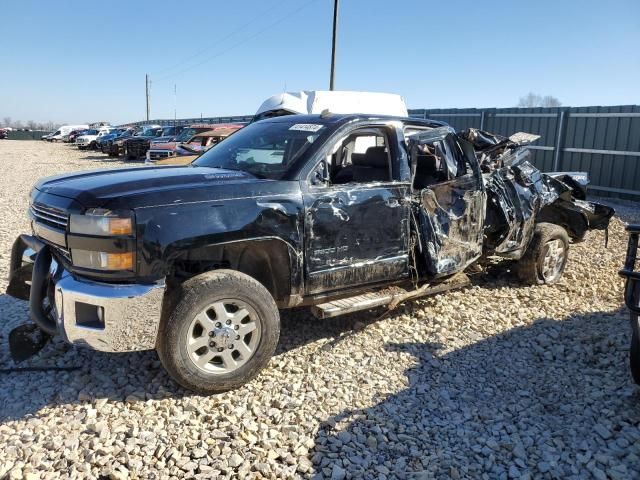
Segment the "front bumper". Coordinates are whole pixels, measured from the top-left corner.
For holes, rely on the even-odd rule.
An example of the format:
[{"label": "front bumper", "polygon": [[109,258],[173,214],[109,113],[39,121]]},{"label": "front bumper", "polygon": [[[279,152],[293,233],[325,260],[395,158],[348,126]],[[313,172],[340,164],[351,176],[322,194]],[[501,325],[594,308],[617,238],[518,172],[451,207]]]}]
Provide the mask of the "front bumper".
[{"label": "front bumper", "polygon": [[[107,352],[122,352],[154,349],[160,321],[165,288],[163,284],[142,285],[138,284],[114,284],[97,282],[74,276],[63,267],[50,252],[50,247],[34,237],[22,235],[15,242],[12,254],[8,294],[23,299],[28,291],[31,316],[42,328],[59,334],[69,343]],[[54,308],[47,308],[47,303]]]}]

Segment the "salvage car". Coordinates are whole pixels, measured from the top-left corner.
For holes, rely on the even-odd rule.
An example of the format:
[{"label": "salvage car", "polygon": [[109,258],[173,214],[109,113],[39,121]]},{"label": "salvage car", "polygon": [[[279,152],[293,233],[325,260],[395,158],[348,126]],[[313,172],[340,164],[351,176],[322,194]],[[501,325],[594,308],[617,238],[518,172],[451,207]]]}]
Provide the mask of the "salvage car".
[{"label": "salvage car", "polygon": [[154,152],[148,151],[145,164],[172,165],[182,165],[190,163],[201,154],[240,129],[242,125],[226,124],[220,124],[207,131],[199,133],[191,137],[187,142],[181,143],[177,143],[173,150],[168,150],[169,155],[160,160],[151,159],[158,156],[151,154],[159,152],[157,150]]},{"label": "salvage car", "polygon": [[636,384],[640,384],[640,262],[639,246],[640,232],[640,224],[636,225],[628,225],[626,228],[630,235],[626,258],[624,266],[620,273],[626,280],[624,297],[626,305],[630,311],[631,334],[631,340],[629,358],[630,369],[633,379]]},{"label": "salvage car", "polygon": [[129,128],[114,138],[110,139],[106,139],[103,145],[102,152],[107,153],[109,157],[117,157],[124,153],[124,142],[129,138],[133,136],[141,131],[141,129],[133,128]]},{"label": "salvage car", "polygon": [[125,140],[123,145],[125,160],[134,160],[146,158],[146,153],[150,146],[151,139],[170,136],[168,132],[175,127],[149,127]]},{"label": "salvage car", "polygon": [[100,131],[93,129],[85,130],[83,134],[76,137],[74,143],[78,148],[80,150],[92,149],[95,148],[97,138],[101,133]]},{"label": "salvage car", "polygon": [[170,141],[159,139],[151,139],[150,147],[146,154],[146,163],[152,163],[175,155],[176,146],[180,144],[188,143],[198,134],[209,131],[216,128],[235,127],[241,128],[242,124],[192,124],[185,128],[174,140]]},{"label": "salvage car", "polygon": [[528,284],[551,284],[560,280],[567,262],[570,242],[581,240],[589,229],[606,229],[614,210],[584,199],[586,174],[543,174],[528,161],[529,134],[506,138],[472,129],[457,133],[444,123],[413,118],[324,112],[320,115],[291,115],[254,122],[216,145],[188,166],[158,166],[72,173],[41,180],[32,188],[30,206],[32,233],[18,236],[12,249],[8,295],[29,300],[31,317],[41,330],[75,345],[110,352],[156,349],[167,372],[184,387],[205,394],[239,387],[263,370],[277,347],[280,329],[279,309],[308,306],[319,319],[382,306],[390,310],[402,302],[468,285],[465,269],[489,256],[505,257],[515,262],[521,279]]},{"label": "salvage car", "polygon": [[114,128],[103,135],[96,138],[96,149],[103,153],[107,153],[107,148],[110,141],[112,141],[127,130],[126,128]]}]

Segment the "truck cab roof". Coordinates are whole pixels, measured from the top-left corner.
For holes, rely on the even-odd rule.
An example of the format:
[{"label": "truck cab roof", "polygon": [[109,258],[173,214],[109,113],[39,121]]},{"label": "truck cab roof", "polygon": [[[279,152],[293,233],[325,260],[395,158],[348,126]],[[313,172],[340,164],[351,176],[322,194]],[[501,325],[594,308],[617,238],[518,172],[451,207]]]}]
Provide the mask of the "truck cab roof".
[{"label": "truck cab roof", "polygon": [[336,113],[329,112],[322,114],[295,114],[268,118],[260,121],[265,122],[281,123],[312,124],[328,125],[336,126],[353,122],[361,122],[381,120],[394,121],[432,128],[445,127],[449,125],[445,122],[428,119],[424,119],[402,116],[353,113]]}]

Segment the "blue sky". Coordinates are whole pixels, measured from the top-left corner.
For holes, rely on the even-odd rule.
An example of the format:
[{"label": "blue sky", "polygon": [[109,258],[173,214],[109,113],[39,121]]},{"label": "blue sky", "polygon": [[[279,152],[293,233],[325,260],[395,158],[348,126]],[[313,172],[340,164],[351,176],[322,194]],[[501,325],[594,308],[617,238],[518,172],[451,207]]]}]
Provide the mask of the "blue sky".
[{"label": "blue sky", "polygon": [[[328,89],[333,0],[131,1],[112,0],[108,2],[4,0],[1,11],[3,47],[0,74],[0,119],[9,116],[16,120],[75,122],[106,120],[117,123],[144,119],[144,73],[151,75],[151,117],[173,118],[175,86],[177,86],[177,117],[251,114],[267,96],[286,90]],[[529,91],[558,97],[565,106],[640,104],[640,0],[579,1],[543,0],[525,1],[341,0],[336,85],[338,89],[385,91],[403,94],[410,108],[514,106]]]}]

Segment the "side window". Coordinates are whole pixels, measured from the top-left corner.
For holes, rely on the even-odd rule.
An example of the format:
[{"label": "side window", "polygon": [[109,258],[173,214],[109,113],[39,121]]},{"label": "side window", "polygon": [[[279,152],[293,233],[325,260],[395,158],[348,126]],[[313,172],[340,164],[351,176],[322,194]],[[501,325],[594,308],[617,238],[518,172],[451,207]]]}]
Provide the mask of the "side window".
[{"label": "side window", "polygon": [[364,183],[392,181],[389,145],[388,138],[383,129],[375,128],[358,129],[337,143],[330,158],[329,175],[330,173],[330,184]]},{"label": "side window", "polygon": [[418,152],[416,156],[416,168],[414,180],[414,188],[418,189],[422,189],[431,185],[451,180],[472,173],[472,170],[468,160],[462,149],[456,140],[455,135],[450,134],[445,137],[435,140],[431,142],[418,145]]}]

